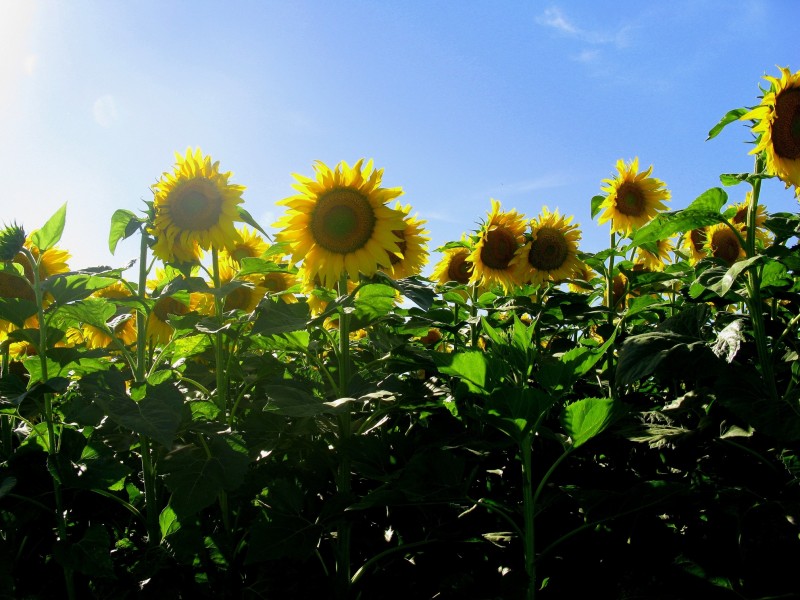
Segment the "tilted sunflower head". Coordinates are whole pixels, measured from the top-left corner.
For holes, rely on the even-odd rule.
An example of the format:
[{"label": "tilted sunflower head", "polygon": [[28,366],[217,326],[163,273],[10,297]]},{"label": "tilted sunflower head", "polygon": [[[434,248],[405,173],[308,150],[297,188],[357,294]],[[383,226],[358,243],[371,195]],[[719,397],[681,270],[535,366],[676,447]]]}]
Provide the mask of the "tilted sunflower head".
[{"label": "tilted sunflower head", "polygon": [[[747,239],[747,215],[752,197],[752,192],[747,192],[745,200],[733,206],[736,210],[731,219],[731,223],[740,229],[744,238]],[[771,241],[772,237],[770,232],[765,226],[768,215],[764,204],[758,204],[756,210],[755,237],[762,245],[767,246]]]},{"label": "tilted sunflower head", "polygon": [[647,247],[639,247],[636,255],[637,263],[642,265],[643,268],[649,271],[663,271],[668,263],[672,262],[671,254],[674,249],[674,243],[669,239],[663,239],[655,242]]},{"label": "tilted sunflower head", "polygon": [[390,253],[390,265],[380,268],[394,279],[400,279],[419,274],[422,268],[428,261],[428,254],[426,243],[430,238],[425,235],[429,232],[423,228],[426,221],[410,216],[411,205],[402,206],[399,201],[394,208],[403,215],[404,229],[393,231],[399,240],[398,245],[400,252],[396,253]]},{"label": "tilted sunflower head", "polygon": [[750,153],[759,154],[764,153],[766,173],[779,177],[787,187],[794,186],[796,195],[800,196],[800,71],[793,73],[788,68],[780,67],[781,77],[764,76],[770,84],[769,90],[764,93],[761,103],[739,118],[753,121],[752,131],[757,137],[756,147]]},{"label": "tilted sunflower head", "polygon": [[300,193],[277,202],[288,208],[287,212],[274,226],[281,229],[275,239],[289,243],[293,263],[303,260],[304,273],[312,280],[318,278],[322,286],[331,289],[346,275],[352,280],[358,280],[360,273],[369,276],[374,275],[381,265],[391,265],[391,255],[402,254],[399,244],[401,240],[395,232],[406,230],[402,212],[389,207],[386,203],[402,194],[402,188],[381,188],[383,169],[374,169],[371,159],[365,164],[362,158],[351,167],[343,160],[333,170],[318,160],[314,166],[317,176],[313,179],[295,173],[296,182],[293,186]]},{"label": "tilted sunflower head", "polygon": [[648,222],[660,211],[667,208],[664,202],[669,200],[671,196],[663,181],[650,176],[652,172],[652,166],[639,174],[638,157],[627,164],[621,159],[616,162],[617,177],[602,180],[608,185],[600,189],[608,193],[599,208],[603,211],[598,220],[600,224],[611,221],[612,231],[627,235]]},{"label": "tilted sunflower head", "polygon": [[683,235],[682,246],[687,255],[690,264],[695,264],[708,256],[706,248],[707,234],[706,227],[691,230]]},{"label": "tilted sunflower head", "polygon": [[470,279],[471,283],[489,287],[499,284],[507,292],[523,282],[519,278],[518,269],[513,261],[524,242],[524,233],[526,226],[525,218],[514,209],[510,211],[500,211],[500,201],[491,199],[492,209],[486,222],[479,231],[477,243],[469,258],[474,268]]},{"label": "tilted sunflower head", "polygon": [[154,194],[154,217],[152,227],[148,230],[157,238],[153,250],[157,257],[169,262],[185,262],[196,253],[195,246],[207,250],[213,246],[219,250],[225,249],[230,251],[241,238],[233,225],[239,218],[238,205],[243,202],[242,195],[245,186],[229,183],[231,172],[220,172],[219,162],[214,162],[198,148],[194,151],[188,149],[184,157],[176,153],[177,160],[172,173],[164,172],[159,182],[152,186]]},{"label": "tilted sunflower head", "polygon": [[733,230],[724,223],[719,223],[708,228],[705,246],[706,251],[709,255],[721,260],[729,266],[733,265],[737,261],[745,258],[746,253],[740,242],[739,238]]},{"label": "tilted sunflower head", "polygon": [[430,278],[442,285],[449,282],[455,282],[464,285],[468,284],[473,271],[473,266],[469,258],[472,250],[464,245],[452,248],[447,248],[442,251],[442,257],[435,267]]}]

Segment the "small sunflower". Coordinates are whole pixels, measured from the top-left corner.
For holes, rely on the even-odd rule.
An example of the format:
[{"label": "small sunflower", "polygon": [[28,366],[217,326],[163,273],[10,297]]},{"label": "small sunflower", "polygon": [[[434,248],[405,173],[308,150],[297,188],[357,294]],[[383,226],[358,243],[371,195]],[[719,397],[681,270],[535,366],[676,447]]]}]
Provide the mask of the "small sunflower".
[{"label": "small sunflower", "polygon": [[431,279],[441,284],[449,282],[456,282],[462,284],[468,284],[473,272],[473,265],[469,258],[472,251],[466,247],[457,247],[443,250],[443,255],[441,260],[437,264],[432,272]]},{"label": "small sunflower", "polygon": [[280,297],[283,302],[289,304],[298,302],[297,297],[292,293],[283,293],[295,286],[298,282],[295,274],[288,272],[272,271],[272,272],[256,275],[254,280],[257,284],[265,289],[267,294],[280,294]]},{"label": "small sunflower", "polygon": [[470,282],[482,286],[501,285],[505,291],[509,291],[521,283],[513,260],[524,242],[524,233],[526,226],[525,218],[514,209],[507,212],[500,212],[500,201],[491,199],[492,209],[488,216],[488,219],[479,232],[479,238],[474,250],[469,256],[469,260],[473,265],[473,271]]},{"label": "small sunflower", "polygon": [[645,270],[652,271],[663,271],[666,265],[672,262],[671,254],[674,249],[674,243],[669,239],[663,239],[655,242],[657,252],[654,253],[642,247],[638,248],[636,256],[636,262],[642,265]]},{"label": "small sunflower", "polygon": [[[734,205],[736,212],[731,219],[731,223],[740,228],[744,238],[747,239],[747,214],[752,195],[752,192],[747,192],[745,200],[740,203]],[[756,212],[756,229],[755,234],[756,240],[765,246],[771,242],[771,235],[765,226],[768,215],[766,210],[763,204],[758,204]]]},{"label": "small sunflower", "polygon": [[[594,289],[591,284],[591,283],[598,275],[593,269],[584,263],[582,265],[579,271],[572,274],[568,283],[568,289],[573,292],[578,293],[591,293]],[[585,285],[579,282],[585,282]]]},{"label": "small sunflower", "polygon": [[735,233],[725,223],[721,223],[709,227],[707,230],[707,238],[705,244],[706,253],[711,256],[720,259],[730,266],[739,260],[745,258],[746,254],[744,249]]},{"label": "small sunflower", "polygon": [[669,200],[671,195],[661,180],[651,177],[652,165],[642,173],[638,173],[638,158],[634,158],[627,166],[621,158],[616,164],[618,174],[615,178],[602,180],[609,185],[600,188],[608,194],[599,207],[604,210],[598,221],[601,224],[611,220],[612,230],[626,235],[650,221],[659,211],[667,208],[664,202]]},{"label": "small sunflower", "polygon": [[[154,303],[147,317],[146,328],[146,333],[148,340],[151,344],[168,343],[172,337],[174,329],[167,321],[170,315],[182,316],[192,312],[201,312],[200,308],[207,308],[204,304],[210,294],[196,292],[189,294],[188,299],[182,295],[170,296],[162,295],[154,298]],[[182,275],[176,275],[172,269],[166,271],[159,268],[156,272],[156,278],[147,282],[148,287],[151,291],[162,288],[171,280]],[[210,312],[203,312],[203,314],[213,314],[213,303]]]},{"label": "small sunflower", "polygon": [[[227,294],[224,299],[223,306],[224,311],[228,311],[237,309],[249,313],[253,311],[267,292],[266,288],[255,283],[247,278],[242,278],[243,284]],[[233,281],[236,273],[236,265],[230,260],[225,261],[220,261],[220,280],[222,285]]]},{"label": "small sunflower", "polygon": [[236,265],[240,265],[243,258],[258,258],[270,247],[256,231],[252,231],[246,227],[236,229],[240,239],[234,243],[231,248],[220,253],[220,258],[223,259],[227,258],[233,261]]},{"label": "small sunflower", "polygon": [[577,226],[572,223],[573,216],[568,217],[560,216],[558,210],[550,214],[548,207],[543,207],[539,217],[530,221],[531,230],[529,240],[519,251],[513,261],[518,267],[517,281],[540,284],[546,281],[557,281],[570,278],[582,271],[584,265],[577,256],[578,242],[581,238],[581,233]]},{"label": "small sunflower", "polygon": [[[134,345],[137,339],[136,322],[136,313],[133,311],[117,315],[108,325],[114,335],[118,339],[126,346]],[[81,329],[82,337],[86,344],[87,348],[103,348],[111,346],[114,340],[104,330],[89,324],[84,324]],[[91,294],[94,298],[119,299],[131,298],[131,293],[127,286],[120,281]]]},{"label": "small sunflower", "polygon": [[151,232],[161,243],[157,242],[153,249],[157,257],[168,262],[179,258],[176,253],[191,255],[194,251],[194,244],[205,250],[214,247],[231,251],[239,240],[239,235],[234,226],[234,221],[238,220],[238,205],[243,202],[242,197],[244,186],[228,183],[231,172],[219,172],[219,162],[212,162],[211,156],[204,156],[199,148],[193,152],[188,148],[184,157],[176,153],[177,162],[172,173],[163,173],[161,180],[153,186],[155,216]]},{"label": "small sunflower", "polygon": [[382,270],[395,279],[400,279],[419,274],[422,268],[428,261],[428,252],[425,244],[430,238],[424,235],[429,232],[423,228],[426,221],[409,216],[411,206],[407,204],[404,208],[399,201],[393,209],[403,214],[404,229],[393,231],[400,240],[398,244],[400,252],[396,253],[390,253],[390,265]]},{"label": "small sunflower", "polygon": [[386,206],[387,202],[402,195],[401,188],[380,188],[383,169],[374,170],[371,160],[364,165],[362,158],[352,167],[342,160],[333,170],[318,160],[314,165],[316,179],[294,174],[297,183],[292,186],[301,193],[282,200],[277,204],[288,206],[288,211],[274,226],[282,229],[275,238],[290,244],[293,263],[304,260],[304,271],[311,281],[318,277],[324,287],[333,288],[344,274],[357,281],[360,272],[370,277],[383,265],[391,264],[391,255],[400,253],[399,239],[395,232],[404,230],[403,213]]},{"label": "small sunflower", "polygon": [[689,258],[689,263],[693,265],[708,256],[706,249],[707,233],[707,227],[694,229],[684,234],[683,239],[682,246]]},{"label": "small sunflower", "polygon": [[758,136],[757,144],[750,154],[766,153],[766,173],[779,177],[788,186],[795,185],[795,193],[800,196],[800,70],[792,74],[788,68],[780,67],[781,75],[780,79],[768,75],[764,77],[770,84],[770,90],[765,93],[760,104],[741,117],[742,120],[751,120],[756,121],[751,130]]}]

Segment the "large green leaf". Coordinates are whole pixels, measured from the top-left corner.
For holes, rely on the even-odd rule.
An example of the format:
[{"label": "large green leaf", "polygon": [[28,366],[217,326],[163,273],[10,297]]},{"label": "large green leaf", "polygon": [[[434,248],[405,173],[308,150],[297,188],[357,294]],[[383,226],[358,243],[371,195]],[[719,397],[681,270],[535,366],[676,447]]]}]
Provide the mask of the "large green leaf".
[{"label": "large green leaf", "polygon": [[12,323],[18,327],[23,327],[26,320],[37,313],[37,304],[33,301],[20,298],[12,298],[0,297],[0,320],[4,320]]},{"label": "large green leaf", "polygon": [[119,281],[114,278],[84,274],[68,274],[60,274],[49,277],[43,282],[43,290],[50,293],[54,298],[57,305],[65,305],[89,297],[93,292],[107,287]]},{"label": "large green leaf", "polygon": [[616,413],[614,400],[609,398],[587,398],[570,404],[565,407],[562,417],[562,425],[572,441],[572,446],[576,448],[584,444],[607,428],[615,419]]},{"label": "large green leaf", "polygon": [[212,435],[203,448],[193,444],[179,447],[166,455],[161,466],[165,484],[172,493],[169,504],[180,519],[194,514],[213,503],[222,491],[233,491],[244,481],[249,461],[243,447],[238,441],[218,435]]},{"label": "large green leaf", "polygon": [[307,303],[296,303],[290,304],[280,301],[267,300],[260,303],[256,311],[256,319],[252,328],[252,334],[272,335],[291,332],[305,329],[310,314]]},{"label": "large green leaf", "polygon": [[431,355],[439,371],[443,374],[459,378],[468,388],[472,392],[485,394],[492,389],[499,383],[502,373],[502,366],[479,350],[468,350],[463,352],[449,353],[432,352]]},{"label": "large green leaf", "polygon": [[82,378],[79,386],[98,405],[104,410],[111,420],[123,427],[152,439],[166,447],[171,447],[180,422],[183,409],[183,396],[171,380],[155,386],[140,384],[131,390],[142,398],[134,401],[126,391],[125,379],[119,372],[112,370],[103,372],[92,373]]},{"label": "large green leaf", "polygon": [[39,249],[40,254],[47,250],[59,242],[64,231],[67,204],[65,203],[54,213],[43,227],[33,232],[30,237],[31,243]]},{"label": "large green leaf", "polygon": [[519,440],[531,430],[545,413],[554,405],[557,397],[534,388],[514,388],[508,389],[498,388],[488,399],[485,406],[486,410],[484,417],[487,421],[516,440]]},{"label": "large green leaf", "polygon": [[617,385],[629,385],[652,374],[670,359],[673,367],[691,360],[697,368],[707,367],[712,369],[712,374],[716,358],[708,347],[702,341],[690,336],[683,335],[668,331],[653,331],[628,337],[620,350],[615,379]]},{"label": "large green leaf", "polygon": [[312,417],[321,414],[335,414],[345,410],[344,405],[353,400],[345,398],[330,402],[326,402],[319,398],[298,387],[292,387],[285,385],[268,385],[263,388],[270,401],[265,410],[273,411],[289,417]]}]

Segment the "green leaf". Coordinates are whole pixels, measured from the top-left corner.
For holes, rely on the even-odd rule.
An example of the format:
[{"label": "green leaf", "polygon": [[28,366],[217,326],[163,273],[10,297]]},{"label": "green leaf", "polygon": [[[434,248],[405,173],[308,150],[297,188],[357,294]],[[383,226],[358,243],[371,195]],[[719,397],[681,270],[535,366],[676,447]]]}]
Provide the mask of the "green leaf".
[{"label": "green leaf", "polygon": [[758,255],[735,263],[728,269],[719,281],[706,287],[721,296],[725,296],[740,275],[750,267],[759,262],[762,262],[766,259],[762,256]]},{"label": "green leaf", "polygon": [[268,385],[263,388],[270,401],[265,410],[291,417],[312,417],[321,414],[333,414],[343,412],[345,403],[354,400],[350,398],[343,398],[336,401],[328,402],[316,397],[300,388],[281,385]]},{"label": "green leaf", "polygon": [[614,420],[616,416],[615,404],[613,399],[605,398],[586,398],[566,406],[562,418],[562,425],[571,439],[573,448],[579,447],[606,429]]},{"label": "green leaf", "polygon": [[390,286],[382,284],[374,284],[370,283],[360,288],[354,300],[354,319],[351,325],[354,328],[362,328],[380,318],[389,314],[395,305],[396,299],[396,292],[394,288]]},{"label": "green leaf", "polygon": [[242,444],[231,436],[211,435],[204,448],[193,445],[182,446],[167,454],[162,465],[165,483],[172,493],[169,504],[179,518],[195,514],[215,501],[221,491],[233,491],[241,485],[247,472],[249,461]]},{"label": "green leaf", "polygon": [[620,351],[615,377],[617,385],[629,385],[653,373],[664,364],[672,363],[673,367],[692,365],[696,368],[713,372],[717,360],[711,351],[702,341],[690,336],[682,335],[668,331],[654,331],[631,336],[626,339]]},{"label": "green leaf", "polygon": [[601,207],[602,202],[606,199],[606,196],[600,195],[596,195],[591,198],[590,206],[591,208],[591,218],[594,219],[600,213]]},{"label": "green leaf", "polygon": [[94,524],[89,526],[81,540],[71,544],[68,551],[69,555],[69,561],[77,571],[90,576],[112,577],[114,573],[113,564],[111,557],[111,541],[105,526],[101,524]]},{"label": "green leaf", "polygon": [[8,321],[19,327],[23,327],[26,320],[37,313],[37,304],[32,301],[20,298],[10,298],[0,297],[0,320]]},{"label": "green leaf", "polygon": [[727,112],[722,118],[709,132],[706,141],[714,138],[729,124],[737,121],[748,112],[746,108],[737,108]]},{"label": "green leaf", "polygon": [[428,311],[432,307],[435,297],[434,291],[417,277],[410,277],[405,279],[395,280],[389,279],[391,285],[401,293],[405,297],[413,302],[424,311]]},{"label": "green leaf", "polygon": [[159,524],[162,540],[168,536],[178,531],[181,527],[181,522],[177,515],[170,505],[166,505],[159,516]]},{"label": "green leaf", "polygon": [[133,212],[122,209],[118,209],[112,214],[109,238],[109,250],[113,256],[118,242],[122,239],[126,239],[138,231],[141,221]]},{"label": "green leaf", "polygon": [[255,274],[263,274],[277,272],[287,273],[287,268],[266,259],[255,257],[244,257],[241,262],[242,265],[237,274],[238,277]]},{"label": "green leaf", "polygon": [[269,240],[273,239],[269,235],[255,220],[246,209],[244,209],[241,205],[237,205],[238,216],[240,221],[247,223],[253,227],[262,234]]},{"label": "green leaf", "polygon": [[470,391],[477,393],[485,393],[495,387],[500,378],[500,365],[493,361],[483,352],[479,350],[468,350],[463,352],[449,353],[432,352],[431,356],[439,371],[443,374],[457,377],[467,386]]},{"label": "green leaf", "polygon": [[65,203],[58,209],[42,228],[33,232],[30,237],[31,243],[39,249],[40,254],[44,252],[56,244],[60,240],[64,230],[67,204]]},{"label": "green leaf", "polygon": [[727,193],[721,188],[712,188],[700,194],[685,210],[719,212],[727,201],[728,197]]},{"label": "green leaf", "polygon": [[93,292],[107,287],[119,281],[114,278],[83,274],[59,274],[51,276],[44,280],[43,285],[43,290],[52,294],[57,304],[62,306],[89,297]]},{"label": "green leaf", "polygon": [[307,304],[303,302],[290,304],[280,301],[267,300],[262,302],[256,310],[257,316],[252,328],[252,334],[272,335],[304,330],[309,318],[309,310]]},{"label": "green leaf", "polygon": [[544,414],[553,406],[557,397],[534,388],[498,388],[486,402],[486,411],[483,417],[486,421],[509,435],[515,440],[519,440],[532,429]]},{"label": "green leaf", "polygon": [[171,381],[154,386],[143,384],[133,386],[132,393],[143,396],[137,402],[127,394],[123,375],[116,371],[109,371],[92,373],[82,378],[79,385],[92,400],[103,409],[112,421],[134,432],[148,437],[168,448],[171,447],[180,422],[183,409],[183,396]]}]

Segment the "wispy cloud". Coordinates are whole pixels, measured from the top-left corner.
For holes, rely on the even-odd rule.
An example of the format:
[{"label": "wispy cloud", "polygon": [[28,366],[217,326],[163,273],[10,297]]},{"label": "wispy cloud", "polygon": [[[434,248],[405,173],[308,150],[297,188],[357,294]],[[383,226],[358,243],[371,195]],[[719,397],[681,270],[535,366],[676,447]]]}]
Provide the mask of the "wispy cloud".
[{"label": "wispy cloud", "polygon": [[606,31],[593,29],[588,29],[580,27],[574,23],[557,7],[549,7],[536,20],[538,24],[555,30],[563,35],[577,39],[583,42],[595,45],[612,45],[619,48],[628,46],[628,33],[630,28],[626,25],[615,30]]}]

